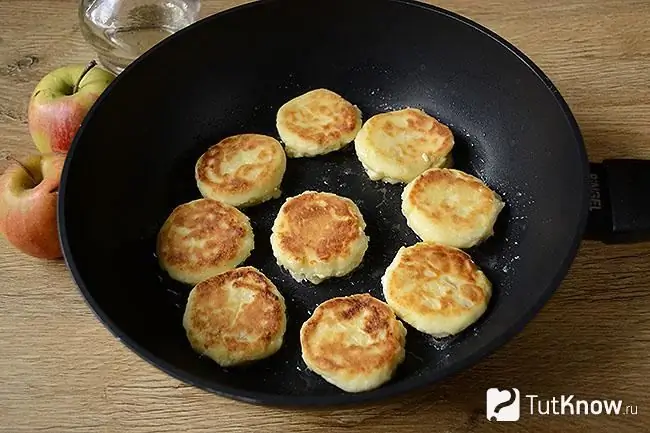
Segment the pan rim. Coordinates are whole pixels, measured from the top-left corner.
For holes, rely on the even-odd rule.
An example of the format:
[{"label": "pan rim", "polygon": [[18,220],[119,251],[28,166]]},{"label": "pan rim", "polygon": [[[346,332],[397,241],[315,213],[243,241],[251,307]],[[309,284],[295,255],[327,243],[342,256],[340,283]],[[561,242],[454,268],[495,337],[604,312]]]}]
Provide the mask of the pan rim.
[{"label": "pan rim", "polygon": [[570,107],[547,75],[529,58],[512,44],[496,33],[468,18],[440,7],[413,0],[383,0],[389,3],[399,3],[420,8],[450,18],[479,32],[498,43],[515,56],[537,76],[552,94],[573,133],[582,166],[576,167],[583,181],[581,203],[576,230],[568,251],[550,284],[540,289],[539,301],[526,311],[499,336],[477,348],[466,358],[423,376],[410,376],[399,382],[386,384],[374,390],[359,394],[349,393],[330,395],[284,395],[244,390],[201,378],[193,373],[175,366],[144,348],[121,329],[101,307],[83,280],[72,253],[67,234],[65,198],[68,184],[70,165],[85,129],[96,110],[125,74],[167,43],[179,38],[196,26],[224,18],[228,14],[271,3],[278,3],[286,0],[258,0],[215,13],[171,35],[131,63],[104,91],[84,119],[71,145],[61,176],[60,192],[58,197],[57,216],[59,236],[65,263],[85,301],[95,316],[111,334],[142,359],[180,382],[219,396],[250,404],[280,408],[310,408],[358,406],[386,400],[427,388],[473,366],[507,344],[511,339],[525,328],[548,302],[566,276],[579,250],[587,224],[589,192],[590,188],[588,178],[589,164],[582,134]]}]

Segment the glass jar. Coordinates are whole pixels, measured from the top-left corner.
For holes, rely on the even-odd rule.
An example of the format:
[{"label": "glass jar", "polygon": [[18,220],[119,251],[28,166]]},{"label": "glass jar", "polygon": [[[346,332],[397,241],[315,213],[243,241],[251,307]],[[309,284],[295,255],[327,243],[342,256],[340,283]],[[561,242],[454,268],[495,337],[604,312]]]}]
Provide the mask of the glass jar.
[{"label": "glass jar", "polygon": [[79,15],[81,31],[87,42],[97,51],[99,60],[103,67],[117,74],[143,53],[163,39],[197,20],[200,8],[200,0],[82,0],[79,9]]}]

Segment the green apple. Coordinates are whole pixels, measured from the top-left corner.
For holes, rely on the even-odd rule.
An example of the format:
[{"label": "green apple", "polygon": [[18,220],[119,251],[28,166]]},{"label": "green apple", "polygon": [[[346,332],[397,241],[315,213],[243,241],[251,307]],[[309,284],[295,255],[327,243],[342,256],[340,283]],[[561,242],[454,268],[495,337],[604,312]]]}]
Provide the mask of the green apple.
[{"label": "green apple", "polygon": [[38,83],[31,96],[28,108],[28,127],[33,140],[37,148],[41,153],[57,152],[67,153],[75,135],[86,115],[94,103],[116,76],[112,73],[96,66],[96,62],[92,61],[87,65],[76,64],[59,68],[49,73]]}]

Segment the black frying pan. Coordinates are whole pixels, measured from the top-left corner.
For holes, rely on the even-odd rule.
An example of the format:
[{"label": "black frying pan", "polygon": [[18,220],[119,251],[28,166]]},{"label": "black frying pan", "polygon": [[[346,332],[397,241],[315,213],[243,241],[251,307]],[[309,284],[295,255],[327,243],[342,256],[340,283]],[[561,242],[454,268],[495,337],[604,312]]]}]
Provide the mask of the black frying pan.
[{"label": "black frying pan", "polygon": [[[558,286],[572,262],[585,229],[589,207],[607,207],[600,178],[591,179],[580,132],[571,112],[548,78],[519,51],[481,26],[444,10],[410,1],[386,0],[266,0],[236,8],[208,18],[172,36],[140,58],[115,80],[91,111],[77,135],[63,173],[59,207],[60,234],[67,264],[87,301],[103,323],[133,351],[180,380],[231,398],[268,405],[311,406],[375,401],[433,383],[478,361],[516,334],[534,316]],[[320,86],[334,90],[362,108],[365,120],[378,112],[410,106],[420,107],[449,125],[455,134],[455,166],[481,178],[505,198],[508,204],[497,223],[495,237],[469,252],[495,284],[494,297],[483,319],[457,337],[437,341],[409,328],[406,360],[392,381],[373,391],[353,395],[342,392],[306,369],[300,358],[298,329],[317,305],[330,297],[368,292],[381,299],[380,277],[400,247],[418,242],[399,211],[402,186],[369,181],[351,148],[322,157],[290,160],[283,185],[284,197],[246,211],[255,226],[256,248],[247,263],[259,268],[277,284],[287,299],[289,323],[284,346],[275,356],[245,368],[224,369],[191,351],[180,322],[189,287],[173,282],[159,269],[153,253],[155,234],[175,205],[200,197],[193,178],[194,162],[206,148],[232,133],[253,132],[275,135],[275,111],[290,98]],[[268,241],[273,220],[283,200],[308,189],[334,192],[354,199],[365,216],[371,243],[363,265],[346,278],[329,280],[318,286],[296,283],[275,264]],[[612,223],[604,209],[594,221],[595,230]],[[627,234],[632,227],[614,217],[618,233]],[[590,182],[600,185],[590,198]]]}]

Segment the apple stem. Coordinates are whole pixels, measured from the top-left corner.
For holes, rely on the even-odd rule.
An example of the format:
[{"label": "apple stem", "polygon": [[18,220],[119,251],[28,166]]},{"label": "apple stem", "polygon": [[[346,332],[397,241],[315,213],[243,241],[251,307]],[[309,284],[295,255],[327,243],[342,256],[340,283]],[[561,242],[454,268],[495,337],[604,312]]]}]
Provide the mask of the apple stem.
[{"label": "apple stem", "polygon": [[79,78],[75,84],[73,88],[73,94],[77,92],[79,89],[80,84],[85,75],[92,69],[97,65],[97,64],[96,60],[92,59],[88,64],[82,72]]},{"label": "apple stem", "polygon": [[35,185],[37,183],[36,179],[28,168],[21,162],[17,159],[10,155],[6,155],[5,158],[8,161],[10,161],[14,162],[20,166],[27,174]]}]

